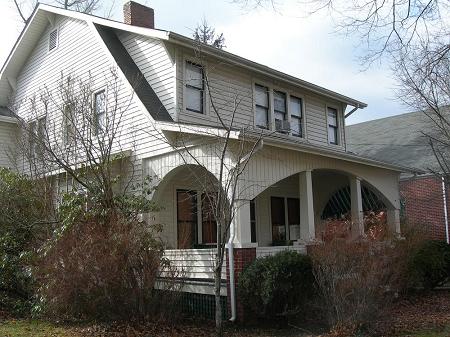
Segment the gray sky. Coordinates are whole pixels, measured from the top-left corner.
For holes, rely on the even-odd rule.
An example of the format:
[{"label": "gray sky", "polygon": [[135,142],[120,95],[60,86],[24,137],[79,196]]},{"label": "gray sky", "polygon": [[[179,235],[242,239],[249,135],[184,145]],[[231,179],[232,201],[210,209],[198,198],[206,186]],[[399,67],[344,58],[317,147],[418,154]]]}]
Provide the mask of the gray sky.
[{"label": "gray sky", "polygon": [[[368,108],[358,111],[347,120],[348,124],[384,117],[409,111],[395,100],[395,83],[386,64],[373,65],[369,70],[363,71],[357,57],[361,50],[357,38],[336,34],[332,19],[323,14],[307,17],[300,10],[302,6],[299,1],[280,0],[275,10],[272,8],[244,9],[230,0],[139,0],[155,9],[155,24],[157,28],[169,30],[188,36],[192,35],[193,28],[204,18],[219,32],[224,33],[226,50],[244,57],[351,97],[368,103]],[[13,0],[0,0],[0,63],[3,64],[20,32],[22,25],[13,5]],[[116,6],[114,13],[114,19],[122,21],[121,7],[124,0],[115,0]]]}]

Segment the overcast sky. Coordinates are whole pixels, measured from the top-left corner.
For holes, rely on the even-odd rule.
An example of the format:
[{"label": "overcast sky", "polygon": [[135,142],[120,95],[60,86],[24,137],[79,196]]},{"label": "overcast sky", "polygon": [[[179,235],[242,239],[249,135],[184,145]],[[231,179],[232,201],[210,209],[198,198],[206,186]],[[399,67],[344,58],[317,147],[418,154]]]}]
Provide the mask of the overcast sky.
[{"label": "overcast sky", "polygon": [[[395,82],[391,78],[388,64],[378,64],[363,72],[357,54],[362,52],[356,37],[347,37],[336,33],[331,19],[324,14],[307,17],[299,10],[302,6],[299,1],[279,0],[275,10],[272,8],[244,9],[230,0],[139,0],[155,9],[155,24],[157,28],[169,30],[188,36],[192,36],[192,30],[204,17],[218,32],[222,32],[225,37],[226,50],[244,57],[367,103],[369,107],[358,111],[346,120],[348,124],[384,117],[409,111],[395,100]],[[13,0],[0,0],[0,62],[2,66],[23,26],[13,6]],[[116,4],[114,19],[122,21],[121,6],[124,0],[115,0]]]}]

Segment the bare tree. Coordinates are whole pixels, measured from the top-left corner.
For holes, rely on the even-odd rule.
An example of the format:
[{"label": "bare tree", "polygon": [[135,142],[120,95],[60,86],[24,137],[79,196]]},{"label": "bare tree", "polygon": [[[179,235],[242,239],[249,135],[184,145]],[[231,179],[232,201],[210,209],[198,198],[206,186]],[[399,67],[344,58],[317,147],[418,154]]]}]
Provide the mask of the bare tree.
[{"label": "bare tree", "polygon": [[430,168],[435,174],[445,177],[447,181],[450,176],[450,58],[449,60],[450,52],[449,46],[441,41],[426,41],[418,48],[415,53],[409,54],[403,54],[401,58],[396,62],[396,72],[399,76],[398,79],[400,83],[398,91],[398,98],[408,106],[415,110],[422,111],[430,122],[430,127],[421,131],[428,140],[428,142],[438,162],[439,170]]},{"label": "bare tree", "polygon": [[[100,9],[105,8],[104,15],[105,17],[110,18],[116,5],[116,1],[114,0],[110,1],[106,0],[49,0],[45,2],[68,10],[73,10],[79,12],[90,14],[97,13]],[[13,2],[15,7],[21,19],[24,24],[28,23],[28,21],[33,10],[38,4],[38,0],[9,0]]]},{"label": "bare tree", "polygon": [[205,18],[204,18],[200,24],[198,24],[194,31],[193,37],[196,41],[210,45],[216,48],[223,49],[225,46],[225,39],[223,33],[216,34],[215,29],[209,25]]},{"label": "bare tree", "polygon": [[210,107],[210,113],[218,123],[204,134],[206,140],[200,141],[197,134],[180,136],[172,145],[176,148],[184,163],[193,164],[201,170],[192,168],[192,164],[186,166],[191,169],[196,184],[204,196],[202,204],[208,207],[201,212],[207,212],[216,224],[215,236],[214,271],[215,317],[217,336],[223,336],[223,325],[220,295],[223,264],[231,229],[245,197],[246,190],[252,186],[246,175],[248,165],[262,145],[263,138],[271,133],[238,122],[237,119],[243,108],[243,102],[251,93],[240,92],[231,86],[226,89],[227,93],[224,95],[224,89],[216,85],[213,74],[216,67],[210,63],[208,67],[201,51],[198,51],[197,59],[202,71],[205,97],[206,104]]},{"label": "bare tree", "polygon": [[[114,208],[115,196],[119,185],[118,176],[122,174],[121,179],[126,181],[123,173],[127,171],[129,181],[133,180],[134,168],[127,152],[122,148],[120,138],[124,128],[122,120],[134,94],[124,103],[119,101],[118,96],[122,86],[115,70],[111,70],[105,89],[94,92],[94,79],[89,76],[85,78],[62,74],[56,87],[47,88],[10,108],[19,120],[21,133],[18,152],[21,168],[37,179],[58,175],[63,171],[73,188],[96,195],[101,191],[101,205],[108,209]],[[121,193],[126,193],[129,183],[121,181]],[[24,108],[24,104],[29,112],[29,116],[23,116],[20,112]]]}]

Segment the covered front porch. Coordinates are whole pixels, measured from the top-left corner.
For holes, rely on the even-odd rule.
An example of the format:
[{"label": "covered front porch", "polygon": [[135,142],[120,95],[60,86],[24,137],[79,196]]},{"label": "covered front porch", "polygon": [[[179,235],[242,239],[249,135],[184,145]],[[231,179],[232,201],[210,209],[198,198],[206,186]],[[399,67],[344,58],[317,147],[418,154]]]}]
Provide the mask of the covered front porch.
[{"label": "covered front porch", "polygon": [[[327,223],[330,219],[340,219],[344,217],[350,220],[350,239],[365,236],[363,215],[369,211],[384,211],[387,215],[387,223],[391,232],[399,233],[399,210],[379,191],[362,178],[344,171],[325,169],[316,169],[296,173],[278,181],[263,190],[251,199],[239,199],[235,206],[235,245],[242,247],[270,247],[303,245],[324,239]],[[216,242],[216,224],[212,215],[210,202],[212,194],[217,193],[213,185],[208,191],[196,180],[202,175],[211,174],[198,167],[189,165],[184,165],[171,172],[166,181],[161,182],[155,200],[163,208],[156,217],[163,226],[162,236],[169,249],[205,249],[213,247]],[[264,249],[265,254],[271,249]]]},{"label": "covered front porch", "polygon": [[[339,158],[274,147],[266,146],[253,157],[245,173],[238,182],[238,198],[233,205],[234,218],[229,239],[233,244],[236,264],[234,268],[243,268],[256,257],[274,254],[284,249],[291,249],[305,254],[307,246],[324,239],[328,218],[340,219],[343,215],[350,221],[349,240],[365,236],[364,213],[372,210],[385,211],[386,224],[392,234],[400,234],[399,208],[400,202],[398,183],[400,170],[387,168],[377,163],[366,164],[362,160]],[[176,153],[144,162],[146,174],[158,177],[159,181],[158,188],[152,199],[163,209],[155,215],[153,221],[162,225],[161,237],[167,245],[166,256],[185,271],[185,291],[207,294],[212,294],[215,240],[217,231],[216,224],[210,210],[212,200],[220,187],[217,181],[217,164],[199,150],[199,158],[204,158],[205,166],[187,162]],[[222,295],[228,295],[227,264],[225,261],[222,274]]]}]

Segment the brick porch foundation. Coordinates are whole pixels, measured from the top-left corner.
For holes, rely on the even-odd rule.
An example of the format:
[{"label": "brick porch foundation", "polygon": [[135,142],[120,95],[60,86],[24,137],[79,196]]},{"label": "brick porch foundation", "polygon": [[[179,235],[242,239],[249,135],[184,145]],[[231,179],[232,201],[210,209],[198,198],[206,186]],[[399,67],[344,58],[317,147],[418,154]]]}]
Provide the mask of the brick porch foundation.
[{"label": "brick porch foundation", "polygon": [[[250,263],[256,259],[256,248],[234,248],[234,266],[235,274],[236,296],[236,321],[241,323],[244,321],[245,315],[243,303],[239,300],[239,292],[238,287],[239,277],[242,272]],[[230,294],[229,266],[228,261],[228,249],[227,252],[227,267],[226,271],[227,283],[227,293]],[[229,315],[231,315],[231,308],[230,295],[227,295],[227,304]]]}]

